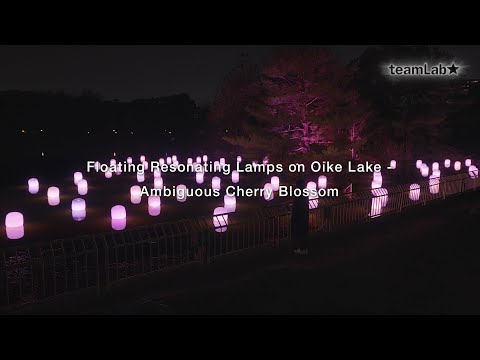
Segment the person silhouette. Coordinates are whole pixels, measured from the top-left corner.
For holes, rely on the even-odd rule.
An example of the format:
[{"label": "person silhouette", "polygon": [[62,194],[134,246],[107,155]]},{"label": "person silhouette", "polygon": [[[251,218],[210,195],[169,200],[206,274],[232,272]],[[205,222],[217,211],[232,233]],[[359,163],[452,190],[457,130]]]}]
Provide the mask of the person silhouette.
[{"label": "person silhouette", "polygon": [[[307,242],[308,236],[309,214],[309,197],[302,193],[300,196],[296,196],[293,203],[291,222],[291,231],[295,254],[304,255],[308,254],[308,247]],[[296,188],[302,190],[306,188],[306,180],[302,178],[297,180],[296,184]]]}]

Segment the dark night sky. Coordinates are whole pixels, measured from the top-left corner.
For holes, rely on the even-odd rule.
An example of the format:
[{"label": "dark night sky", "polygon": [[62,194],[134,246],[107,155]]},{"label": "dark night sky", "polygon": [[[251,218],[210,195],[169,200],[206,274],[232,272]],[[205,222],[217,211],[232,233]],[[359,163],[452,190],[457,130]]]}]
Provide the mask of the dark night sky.
[{"label": "dark night sky", "polygon": [[[226,73],[239,62],[241,53],[248,53],[250,58],[255,61],[260,61],[268,56],[274,46],[266,45],[242,45],[227,46],[223,45],[195,46],[91,46],[85,45],[61,46],[57,45],[47,46],[0,46],[0,90],[16,89],[23,90],[63,90],[69,93],[78,93],[84,89],[98,91],[108,99],[130,100],[137,98],[146,98],[170,95],[185,92],[200,104],[211,101]],[[480,46],[465,46],[445,45],[440,47],[451,52],[454,56],[469,66],[468,78],[480,78],[480,68],[475,66],[480,60]],[[344,63],[361,54],[368,45],[344,45],[340,46],[328,46]]]}]

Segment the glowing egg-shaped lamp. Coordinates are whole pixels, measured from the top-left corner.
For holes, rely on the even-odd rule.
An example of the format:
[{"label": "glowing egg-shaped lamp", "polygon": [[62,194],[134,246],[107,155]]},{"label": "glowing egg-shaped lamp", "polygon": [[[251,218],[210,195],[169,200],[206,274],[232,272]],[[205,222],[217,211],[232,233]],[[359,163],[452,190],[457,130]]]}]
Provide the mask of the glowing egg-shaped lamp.
[{"label": "glowing egg-shaped lamp", "polygon": [[121,230],[125,229],[126,225],[126,210],[124,206],[120,205],[117,205],[111,208],[111,216],[112,228],[115,230]]},{"label": "glowing egg-shaped lamp", "polygon": [[419,169],[420,169],[423,163],[423,161],[421,160],[416,160],[416,168]]},{"label": "glowing egg-shaped lamp", "polygon": [[148,198],[148,211],[150,216],[157,216],[160,214],[161,208],[161,200],[159,196],[151,196],[149,197]]},{"label": "glowing egg-shaped lamp", "polygon": [[237,163],[241,163],[242,161],[242,157],[241,156],[237,156],[237,160],[236,158]]},{"label": "glowing egg-shaped lamp", "polygon": [[5,221],[6,233],[8,239],[15,240],[22,238],[24,235],[24,221],[23,214],[19,212],[11,212],[6,215]]},{"label": "glowing egg-shaped lamp", "polygon": [[446,159],[444,162],[444,166],[445,168],[449,168],[451,164],[451,160],[450,159]]},{"label": "glowing egg-shaped lamp", "polygon": [[88,192],[88,184],[86,180],[84,179],[83,179],[79,181],[77,185],[78,194],[81,195],[86,195]]},{"label": "glowing egg-shaped lamp", "polygon": [[233,170],[232,173],[232,183],[238,183],[239,181],[239,172],[237,170]]},{"label": "glowing egg-shaped lamp", "polygon": [[270,183],[266,183],[264,186],[263,190],[264,190],[263,194],[266,201],[270,201],[274,199],[274,188],[272,184]]},{"label": "glowing egg-shaped lamp", "polygon": [[187,164],[192,164],[193,163],[193,159],[191,158],[187,158]]},{"label": "glowing egg-shaped lamp", "polygon": [[471,166],[472,161],[470,160],[472,159],[466,159],[465,162],[465,166],[469,167],[470,166]]},{"label": "glowing egg-shaped lamp", "polygon": [[110,165],[116,165],[116,160],[115,159],[111,159],[110,161]]},{"label": "glowing egg-shaped lamp", "polygon": [[110,171],[106,171],[104,174],[105,178],[111,178],[112,176],[112,172]]},{"label": "glowing egg-shaped lamp", "polygon": [[220,168],[221,170],[221,166],[219,161],[214,161],[214,168],[217,172]]},{"label": "glowing egg-shaped lamp", "polygon": [[141,163],[145,162],[146,158],[144,155],[141,155],[140,157],[140,161]]},{"label": "glowing egg-shaped lamp", "polygon": [[228,219],[228,212],[225,208],[221,207],[218,207],[214,209],[213,216],[213,224],[216,232],[223,232],[227,231]]},{"label": "glowing egg-shaped lamp", "polygon": [[48,204],[51,206],[55,206],[59,204],[60,202],[60,192],[58,187],[49,187],[47,191]]},{"label": "glowing egg-shaped lamp", "polygon": [[326,176],[322,175],[318,177],[318,188],[321,189],[326,189],[327,185],[327,180]]},{"label": "glowing egg-shaped lamp", "polygon": [[176,155],[173,155],[172,158],[172,162],[177,162],[178,160]]},{"label": "glowing egg-shaped lamp", "polygon": [[160,157],[159,162],[160,165],[164,165],[165,163],[165,159],[161,158]]},{"label": "glowing egg-shaped lamp", "polygon": [[197,185],[198,184],[202,184],[204,181],[204,173],[202,172],[196,172],[195,176],[196,180]]},{"label": "glowing egg-shaped lamp", "polygon": [[432,171],[439,170],[439,164],[438,162],[434,162],[433,164],[432,162]]},{"label": "glowing egg-shaped lamp", "polygon": [[158,178],[154,178],[154,188],[157,189],[162,189],[163,187],[163,178],[161,177],[156,177]]},{"label": "glowing egg-shaped lamp", "polygon": [[148,170],[149,167],[149,163],[146,161],[145,161],[141,164],[143,164],[144,170]]},{"label": "glowing egg-shaped lamp", "polygon": [[454,169],[455,171],[459,171],[461,168],[461,163],[460,161],[456,161],[454,164]]},{"label": "glowing egg-shaped lamp", "polygon": [[429,177],[429,181],[430,193],[435,194],[437,194],[439,191],[439,184],[440,180],[439,177],[434,177],[436,176],[432,175]]},{"label": "glowing egg-shaped lamp", "polygon": [[185,202],[187,198],[187,188],[185,185],[181,184],[176,187],[176,197],[178,202]]},{"label": "glowing egg-shaped lamp", "polygon": [[227,212],[235,212],[236,208],[236,197],[234,196],[225,195],[224,198],[224,208],[225,208]]},{"label": "glowing egg-shaped lamp", "polygon": [[310,190],[316,190],[317,188],[317,184],[315,182],[311,181],[309,183],[308,181],[306,188]]},{"label": "glowing egg-shaped lamp", "polygon": [[77,185],[79,181],[83,179],[83,176],[81,172],[75,172],[74,175],[74,181],[75,185]]},{"label": "glowing egg-shaped lamp", "polygon": [[418,201],[420,196],[420,188],[419,184],[411,184],[410,186],[409,195],[409,199],[413,201]]},{"label": "glowing egg-shaped lamp", "polygon": [[157,178],[161,177],[161,171],[159,169],[155,169],[153,173],[154,177],[154,179]]},{"label": "glowing egg-shaped lamp", "polygon": [[202,158],[199,156],[197,156],[196,159],[196,163],[201,163],[202,162]]},{"label": "glowing egg-shaped lamp", "polygon": [[476,166],[472,165],[470,165],[468,169],[469,175],[472,179],[474,179],[478,178],[478,168]]},{"label": "glowing egg-shaped lamp", "polygon": [[215,177],[212,178],[212,189],[215,189],[220,190],[221,188],[221,180],[220,178],[215,176]]},{"label": "glowing egg-shaped lamp", "polygon": [[226,163],[225,157],[224,159],[223,157],[219,159],[219,162],[221,166],[224,166]]},{"label": "glowing egg-shaped lamp", "polygon": [[382,184],[377,180],[373,180],[371,183],[371,187],[372,189],[376,189],[380,188]]},{"label": "glowing egg-shaped lamp", "polygon": [[131,202],[134,204],[139,204],[141,201],[141,190],[140,186],[136,185],[135,185],[130,188]]},{"label": "glowing egg-shaped lamp", "polygon": [[432,173],[432,177],[440,177],[441,173],[439,169],[435,169],[437,170],[433,170]]},{"label": "glowing egg-shaped lamp", "polygon": [[140,183],[145,181],[145,177],[144,173],[137,173],[137,181],[140,182]]},{"label": "glowing egg-shaped lamp", "polygon": [[127,157],[127,164],[132,164],[133,162],[133,161],[132,157]]},{"label": "glowing egg-shaped lamp", "polygon": [[85,219],[86,217],[86,205],[85,200],[80,198],[75,198],[77,199],[72,200],[71,207],[73,220],[77,221],[81,221]]},{"label": "glowing egg-shaped lamp", "polygon": [[426,164],[422,164],[421,169],[420,167],[421,175],[424,177],[428,177],[429,173],[429,168]]},{"label": "glowing egg-shaped lamp", "polygon": [[39,190],[39,183],[38,179],[34,178],[30,178],[28,181],[28,190],[30,194],[37,194]]},{"label": "glowing egg-shaped lamp", "polygon": [[207,162],[208,160],[208,156],[207,155],[203,155],[202,158],[203,162]]},{"label": "glowing egg-shaped lamp", "polygon": [[272,178],[271,176],[271,181],[270,183],[272,184],[274,191],[278,191],[279,189],[279,177],[277,176],[273,176]]},{"label": "glowing egg-shaped lamp", "polygon": [[121,167],[119,166],[117,166],[115,173],[117,176],[121,175],[122,173]]},{"label": "glowing egg-shaped lamp", "polygon": [[172,158],[171,157],[167,157],[166,161],[167,165],[173,164],[172,163]]},{"label": "glowing egg-shaped lamp", "polygon": [[390,163],[390,168],[392,169],[396,169],[396,160],[391,160]]}]

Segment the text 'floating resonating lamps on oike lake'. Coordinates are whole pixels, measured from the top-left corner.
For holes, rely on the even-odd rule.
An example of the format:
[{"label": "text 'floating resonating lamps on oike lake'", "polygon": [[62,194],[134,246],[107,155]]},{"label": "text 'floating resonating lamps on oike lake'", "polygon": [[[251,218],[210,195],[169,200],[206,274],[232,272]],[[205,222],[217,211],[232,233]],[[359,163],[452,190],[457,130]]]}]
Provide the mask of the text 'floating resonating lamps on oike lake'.
[{"label": "text 'floating resonating lamps on oike lake'", "polygon": [[34,178],[30,178],[28,181],[28,190],[30,194],[37,194],[39,190],[39,183],[38,179]]},{"label": "text 'floating resonating lamps on oike lake'", "polygon": [[72,218],[76,221],[81,221],[85,219],[86,217],[86,205],[85,200],[80,198],[75,198],[77,199],[72,200],[71,206],[72,214]]},{"label": "text 'floating resonating lamps on oike lake'", "polygon": [[120,205],[117,205],[111,208],[111,214],[112,228],[115,230],[121,230],[125,229],[126,225],[126,212],[125,207]]},{"label": "text 'floating resonating lamps on oike lake'", "polygon": [[23,214],[19,212],[11,212],[6,215],[5,223],[7,238],[12,240],[21,239],[24,235],[24,221]]},{"label": "text 'floating resonating lamps on oike lake'", "polygon": [[213,216],[213,223],[216,232],[223,232],[227,231],[228,219],[228,213],[226,209],[222,207],[218,207],[214,209]]},{"label": "text 'floating resonating lamps on oike lake'", "polygon": [[59,204],[60,202],[60,198],[59,196],[60,192],[58,187],[49,187],[47,191],[48,204],[52,206],[55,206]]}]

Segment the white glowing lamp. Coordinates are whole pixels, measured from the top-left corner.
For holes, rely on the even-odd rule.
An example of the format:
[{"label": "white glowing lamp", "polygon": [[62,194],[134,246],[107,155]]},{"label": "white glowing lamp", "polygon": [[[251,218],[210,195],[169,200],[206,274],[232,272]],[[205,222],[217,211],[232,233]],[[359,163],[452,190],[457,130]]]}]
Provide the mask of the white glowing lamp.
[{"label": "white glowing lamp", "polygon": [[274,188],[272,184],[270,183],[266,183],[264,186],[264,198],[266,201],[270,201],[274,199]]},{"label": "white glowing lamp", "polygon": [[430,193],[435,194],[437,194],[439,191],[439,184],[440,180],[439,177],[435,177],[434,175],[431,175],[429,178]]},{"label": "white glowing lamp", "polygon": [[117,166],[115,173],[118,177],[119,174],[120,176],[122,172],[121,170],[121,167],[119,166]]},{"label": "white glowing lamp", "polygon": [[460,161],[456,161],[454,164],[454,169],[455,171],[459,171],[461,168],[461,163]]},{"label": "white glowing lamp", "polygon": [[116,160],[115,159],[111,159],[110,161],[110,165],[116,165]]},{"label": "white glowing lamp", "polygon": [[88,184],[86,180],[84,179],[83,179],[79,181],[77,185],[78,194],[81,195],[86,195],[88,192]]},{"label": "white glowing lamp", "polygon": [[439,164],[438,162],[434,162],[433,164],[432,162],[432,171],[439,170]]},{"label": "white glowing lamp", "polygon": [[478,178],[478,168],[476,166],[472,165],[470,165],[468,169],[469,174],[472,179],[474,179]]},{"label": "white glowing lamp", "polygon": [[437,170],[433,170],[432,173],[432,177],[440,177],[441,173],[439,169],[435,169]]},{"label": "white glowing lamp", "polygon": [[140,156],[140,161],[141,163],[145,162],[146,157],[143,155]]},{"label": "white glowing lamp", "polygon": [[220,162],[218,161],[214,161],[214,168],[215,170],[220,169]]},{"label": "white glowing lamp", "polygon": [[144,169],[147,170],[148,170],[149,164],[147,161],[144,161],[143,164]]},{"label": "white glowing lamp", "polygon": [[316,190],[317,188],[317,184],[315,182],[311,181],[309,183],[308,181],[306,188],[309,190]]},{"label": "white glowing lamp", "polygon": [[124,206],[120,205],[117,205],[111,208],[111,214],[112,228],[115,230],[121,230],[125,229],[126,225],[126,211]]},{"label": "white glowing lamp", "polygon": [[451,160],[450,159],[446,159],[444,162],[444,166],[445,168],[449,168],[451,164]]},{"label": "white glowing lamp", "polygon": [[74,181],[75,185],[77,185],[79,181],[83,179],[83,176],[81,172],[75,172],[74,175]]},{"label": "white glowing lamp", "polygon": [[85,200],[80,198],[75,198],[77,199],[72,200],[71,206],[72,214],[72,218],[76,221],[81,221],[85,219],[86,217],[86,205]]},{"label": "white glowing lamp", "polygon": [[208,156],[207,155],[203,155],[202,160],[204,161],[202,162],[207,162],[208,160]]},{"label": "white glowing lamp", "polygon": [[222,158],[219,159],[219,162],[221,166],[224,166],[226,162],[225,160],[226,159],[222,157]]},{"label": "white glowing lamp", "polygon": [[321,189],[326,189],[327,185],[327,180],[326,176],[322,175],[318,177],[318,188]]},{"label": "white glowing lamp", "polygon": [[30,178],[28,181],[28,190],[30,194],[37,194],[39,190],[39,183],[38,179],[34,178]]},{"label": "white glowing lamp", "polygon": [[167,165],[173,164],[172,163],[172,158],[171,157],[167,157],[166,161]]},{"label": "white glowing lamp", "polygon": [[187,188],[185,185],[181,184],[176,187],[176,197],[178,202],[185,202],[187,198]]},{"label": "white glowing lamp", "polygon": [[161,208],[161,200],[159,196],[152,196],[148,197],[148,209],[149,215],[153,216],[157,216],[160,214]]},{"label": "white glowing lamp", "polygon": [[144,173],[137,173],[137,181],[140,182],[140,183],[145,181],[145,178]]},{"label": "white glowing lamp", "polygon": [[47,196],[49,205],[54,206],[58,205],[60,202],[60,192],[58,187],[49,187],[47,191]]},{"label": "white glowing lamp", "polygon": [[130,188],[131,202],[134,204],[139,204],[141,201],[141,190],[140,186],[136,185],[135,185]]},{"label": "white glowing lamp", "polygon": [[471,166],[472,162],[471,159],[466,159],[465,162],[465,166],[467,166],[467,167]]},{"label": "white glowing lamp", "polygon": [[158,178],[154,178],[154,188],[157,189],[162,189],[163,187],[163,178],[161,177],[156,177]]},{"label": "white glowing lamp", "polygon": [[380,204],[382,208],[386,206],[388,201],[388,190],[384,188],[373,189],[372,191],[375,196],[380,199]]},{"label": "white glowing lamp", "polygon": [[212,178],[212,189],[216,189],[220,190],[221,186],[221,180],[220,178],[215,176],[215,177]]},{"label": "white glowing lamp", "polygon": [[272,184],[274,191],[278,191],[279,189],[279,177],[277,176],[273,176],[272,178],[271,176],[271,181],[270,183]]},{"label": "white glowing lamp", "polygon": [[233,170],[232,173],[232,183],[238,183],[239,181],[239,172],[237,170]]},{"label": "white glowing lamp", "polygon": [[227,231],[228,219],[228,212],[225,208],[221,207],[218,207],[214,209],[213,216],[213,224],[216,232],[223,232]]},{"label": "white glowing lamp", "polygon": [[390,168],[392,169],[396,169],[396,160],[391,160],[390,163]]},{"label": "white glowing lamp", "polygon": [[198,184],[202,184],[204,181],[204,173],[202,172],[196,172],[195,176],[196,180],[197,185]]},{"label": "white glowing lamp", "polygon": [[237,156],[237,160],[236,158],[237,162],[237,163],[241,163],[242,161],[242,157],[241,156]]},{"label": "white glowing lamp", "polygon": [[5,223],[7,238],[12,240],[21,239],[24,235],[24,221],[23,214],[19,212],[11,212],[6,215]]},{"label": "white glowing lamp", "polygon": [[423,163],[422,160],[417,160],[416,163],[416,168],[419,169],[420,169]]},{"label": "white glowing lamp", "polygon": [[371,190],[380,188],[382,184],[378,181],[377,180],[373,180],[371,183],[371,188],[373,189]]},{"label": "white glowing lamp", "polygon": [[429,168],[426,164],[422,164],[421,169],[420,167],[421,175],[424,177],[428,177],[429,173]]},{"label": "white glowing lamp", "polygon": [[201,163],[202,162],[202,158],[199,156],[197,156],[196,159],[195,163],[196,162],[197,163]]},{"label": "white glowing lamp", "polygon": [[159,162],[160,165],[164,165],[165,163],[165,159],[161,158],[160,157]]},{"label": "white glowing lamp", "polygon": [[236,208],[236,197],[234,196],[225,195],[224,198],[224,208],[225,208],[227,212],[235,212]]},{"label": "white glowing lamp", "polygon": [[172,159],[172,162],[177,162],[178,160],[176,155],[173,155],[171,159]]},{"label": "white glowing lamp", "polygon": [[191,158],[187,158],[187,164],[192,164],[193,163],[193,159]]},{"label": "white glowing lamp", "polygon": [[112,176],[112,172],[111,171],[107,171],[104,173],[106,179],[107,178],[111,178]]},{"label": "white glowing lamp", "polygon": [[157,178],[161,177],[161,171],[159,169],[155,169],[153,173],[154,177],[154,179]]},{"label": "white glowing lamp", "polygon": [[419,184],[411,184],[410,187],[409,196],[410,200],[414,201],[418,201],[420,196],[420,188]]},{"label": "white glowing lamp", "polygon": [[133,161],[132,157],[127,157],[127,164],[132,164],[133,162]]}]

